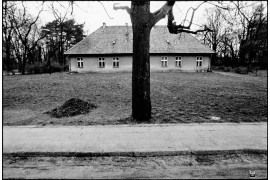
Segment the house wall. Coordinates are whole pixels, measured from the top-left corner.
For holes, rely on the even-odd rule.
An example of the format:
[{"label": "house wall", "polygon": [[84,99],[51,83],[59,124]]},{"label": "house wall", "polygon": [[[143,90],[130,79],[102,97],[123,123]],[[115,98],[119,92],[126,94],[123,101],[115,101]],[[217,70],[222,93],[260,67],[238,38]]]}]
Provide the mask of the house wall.
[{"label": "house wall", "polygon": [[83,72],[96,71],[108,72],[113,71],[131,71],[132,67],[132,57],[130,56],[114,56],[119,58],[119,66],[118,68],[114,68],[113,65],[113,56],[108,57],[104,57],[105,66],[104,68],[100,68],[99,66],[99,62],[98,58],[104,56],[94,57],[82,57],[83,59],[83,67],[81,68],[77,67],[77,58],[81,56],[76,56],[78,57],[71,57],[70,66],[71,71]]},{"label": "house wall", "polygon": [[[76,56],[78,57],[71,57],[70,60],[70,70],[72,71],[76,71],[80,73],[83,72],[88,72],[93,71],[97,72],[130,71],[132,70],[132,56],[114,56],[119,58],[119,68],[113,68],[113,56],[105,57],[105,67],[101,69],[98,65],[98,58],[103,56],[95,57],[82,57],[83,59],[83,67],[78,69],[77,64],[77,58],[81,56]],[[197,56],[179,56],[182,57],[182,67],[176,67],[175,64],[175,57],[177,56],[171,56],[173,55],[168,56],[168,67],[162,67],[161,64],[161,55],[151,55],[150,58],[150,69],[153,71],[178,69],[184,71],[195,71],[199,69],[203,70],[207,70],[210,66],[210,56],[203,56],[202,67],[196,67],[196,60]]]},{"label": "house wall", "polygon": [[150,61],[151,65],[150,66],[151,70],[159,70],[174,69],[178,69],[184,71],[195,71],[198,69],[207,70],[210,65],[210,56],[201,56],[199,57],[203,57],[202,66],[203,67],[196,67],[196,60],[197,56],[180,56],[182,59],[182,66],[180,67],[176,67],[175,64],[175,57],[177,56],[167,56],[168,58],[168,67],[162,67],[161,64],[161,57],[163,57],[159,55],[157,56],[152,56],[150,57]]}]

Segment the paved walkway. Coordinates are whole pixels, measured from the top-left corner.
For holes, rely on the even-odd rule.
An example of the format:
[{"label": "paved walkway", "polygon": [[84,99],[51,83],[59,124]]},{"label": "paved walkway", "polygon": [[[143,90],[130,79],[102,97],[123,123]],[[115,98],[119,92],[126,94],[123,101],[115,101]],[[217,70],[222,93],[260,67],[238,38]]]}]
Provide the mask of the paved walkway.
[{"label": "paved walkway", "polygon": [[25,152],[30,153],[36,152],[41,153],[66,153],[70,152],[85,153],[96,153],[125,152],[141,153],[148,152],[160,152],[203,151],[230,150],[242,150],[244,149],[267,150],[267,123],[207,123],[199,124],[156,125],[120,125],[98,126],[53,126],[49,127],[25,126],[17,127],[3,126],[3,153],[21,153]]}]

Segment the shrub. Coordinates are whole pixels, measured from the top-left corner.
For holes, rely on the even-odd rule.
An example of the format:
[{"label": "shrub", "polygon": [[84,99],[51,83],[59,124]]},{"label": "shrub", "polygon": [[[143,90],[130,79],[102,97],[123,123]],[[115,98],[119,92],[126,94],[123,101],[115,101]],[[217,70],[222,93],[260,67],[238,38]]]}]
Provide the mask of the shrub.
[{"label": "shrub", "polygon": [[219,66],[213,66],[212,65],[211,70],[218,71],[219,70]]},{"label": "shrub", "polygon": [[63,71],[68,72],[69,70],[69,65],[64,65],[63,70]]},{"label": "shrub", "polygon": [[233,72],[233,68],[231,67],[224,67],[224,71],[227,72]]},{"label": "shrub", "polygon": [[33,72],[34,74],[38,74],[42,72],[41,71],[42,65],[38,63],[36,64],[34,64],[33,67]]},{"label": "shrub", "polygon": [[247,68],[242,66],[240,66],[235,68],[228,66],[230,67],[224,66],[215,66],[217,67],[212,67],[212,69],[220,71],[229,72],[233,72],[241,74],[247,74],[248,72],[247,73]]},{"label": "shrub", "polygon": [[27,64],[25,67],[25,69],[29,74],[33,74],[33,66],[35,65],[30,64],[32,65]]},{"label": "shrub", "polygon": [[[27,71],[31,74],[49,73],[50,73],[50,67],[48,65],[47,61],[42,61],[44,62],[37,62],[33,64],[27,65],[26,66],[26,71]],[[57,72],[68,71],[69,69],[69,65],[60,65],[60,64],[56,62],[52,62],[51,65],[51,73]]]},{"label": "shrub", "polygon": [[233,70],[237,73],[242,74],[247,74],[248,72],[247,73],[247,68],[242,66],[238,67]]},{"label": "shrub", "polygon": [[59,72],[63,71],[63,65],[62,67],[59,63],[55,62],[52,62],[51,65],[51,70],[52,74],[54,72]]},{"label": "shrub", "polygon": [[223,71],[224,71],[225,67],[226,66],[218,66],[218,70]]}]

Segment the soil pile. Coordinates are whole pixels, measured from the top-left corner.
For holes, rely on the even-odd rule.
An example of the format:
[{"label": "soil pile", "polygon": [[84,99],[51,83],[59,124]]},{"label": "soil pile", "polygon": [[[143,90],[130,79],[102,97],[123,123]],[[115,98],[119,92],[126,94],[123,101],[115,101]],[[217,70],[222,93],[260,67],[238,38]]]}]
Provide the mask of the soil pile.
[{"label": "soil pile", "polygon": [[86,114],[90,112],[91,109],[96,109],[97,107],[97,106],[91,103],[84,101],[80,99],[72,98],[67,101],[61,106],[50,111],[46,112],[45,113],[45,114],[49,114],[51,117],[58,118],[74,116],[82,114]]}]

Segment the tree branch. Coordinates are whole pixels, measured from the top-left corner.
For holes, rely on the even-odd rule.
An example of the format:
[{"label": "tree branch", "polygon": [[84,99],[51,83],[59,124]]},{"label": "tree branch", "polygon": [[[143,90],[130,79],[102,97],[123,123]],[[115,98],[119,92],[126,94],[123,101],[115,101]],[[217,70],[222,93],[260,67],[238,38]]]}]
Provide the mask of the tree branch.
[{"label": "tree branch", "polygon": [[58,10],[54,8],[53,2],[52,1],[51,5],[53,12],[53,16],[54,14],[55,19],[61,19],[61,18],[57,13],[56,11],[60,12]]},{"label": "tree branch", "polygon": [[234,2],[232,2],[236,7],[238,11],[238,13],[240,13],[247,21],[249,24],[250,20],[248,18],[241,10],[239,2],[237,2],[237,4]]},{"label": "tree branch", "polygon": [[29,28],[25,36],[25,40],[27,38],[32,28],[32,25],[36,23],[40,15],[40,14],[43,10],[43,5],[44,1],[42,4],[42,8],[39,12],[35,20],[31,23],[30,22]]},{"label": "tree branch", "polygon": [[165,18],[169,11],[171,11],[175,3],[175,1],[167,1],[161,8],[153,13],[152,12],[153,17],[151,25],[152,23],[152,27],[153,26],[159,21],[164,18]]},{"label": "tree branch", "polygon": [[50,32],[46,32],[43,36],[41,36],[38,38],[30,49],[31,52],[37,45],[39,41],[43,39],[49,34],[50,34]]},{"label": "tree branch", "polygon": [[[169,9],[168,14],[168,21],[167,25],[169,32],[173,34],[177,34],[183,32],[191,33],[192,34],[196,34],[200,32],[209,31],[213,31],[206,26],[204,26],[204,29],[201,29],[194,31],[189,30],[193,22],[194,16],[194,15],[196,11],[200,6],[206,2],[207,1],[205,1],[201,3],[195,8],[189,8],[189,10],[187,12],[191,9],[193,10],[191,17],[191,19],[188,26],[180,25],[176,25],[176,22],[174,21],[173,8]],[[185,19],[184,21],[186,21],[186,16]],[[187,16],[187,14],[185,15]]]},{"label": "tree branch", "polygon": [[101,3],[107,15],[110,19],[114,19],[115,18],[111,18],[108,13],[105,7],[101,1],[97,1],[100,3]]},{"label": "tree branch", "polygon": [[209,31],[212,32],[211,28],[210,30],[206,25],[204,29],[200,29],[195,31],[193,31],[186,29],[180,28],[176,29],[172,32],[169,33],[177,34],[183,32],[191,33],[192,34],[196,34],[200,32],[208,31],[209,33]]},{"label": "tree branch", "polygon": [[219,6],[219,5],[213,3],[208,1],[207,3],[208,3],[217,7],[224,10],[230,10],[230,8],[228,7]]},{"label": "tree branch", "polygon": [[[190,29],[191,26],[193,21],[195,12],[200,6],[206,2],[205,0],[204,2],[203,2],[200,4],[195,8],[190,7],[187,12],[185,18],[183,22],[187,21],[186,20],[187,15],[190,9],[191,10],[192,8],[193,11],[191,16],[191,20],[188,22],[190,22],[188,26],[183,26],[184,28],[189,29]],[[174,18],[172,14],[171,12],[172,17],[170,18],[173,22]]]},{"label": "tree branch", "polygon": [[116,3],[113,5],[113,9],[116,10],[121,9],[122,10],[126,10],[129,15],[130,15],[131,9],[127,6],[115,6],[120,3]]}]

